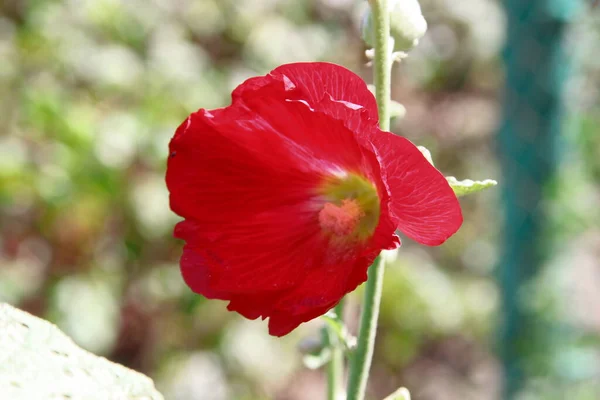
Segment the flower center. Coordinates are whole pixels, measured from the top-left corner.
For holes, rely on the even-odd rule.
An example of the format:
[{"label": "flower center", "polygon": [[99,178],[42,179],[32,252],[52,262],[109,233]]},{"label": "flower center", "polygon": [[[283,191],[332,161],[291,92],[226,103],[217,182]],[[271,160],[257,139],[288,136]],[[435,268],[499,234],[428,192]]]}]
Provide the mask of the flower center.
[{"label": "flower center", "polygon": [[338,235],[350,235],[355,229],[360,219],[364,214],[355,200],[350,200],[346,199],[342,201],[342,205],[338,206],[332,203],[326,203],[319,214],[319,220],[321,227],[325,230]]},{"label": "flower center", "polygon": [[336,176],[327,178],[320,191],[325,200],[323,207],[319,213],[319,223],[324,233],[334,236],[345,238],[367,239],[372,235],[379,221],[380,209],[380,203],[377,190],[371,181],[361,176],[352,173],[341,177]]}]

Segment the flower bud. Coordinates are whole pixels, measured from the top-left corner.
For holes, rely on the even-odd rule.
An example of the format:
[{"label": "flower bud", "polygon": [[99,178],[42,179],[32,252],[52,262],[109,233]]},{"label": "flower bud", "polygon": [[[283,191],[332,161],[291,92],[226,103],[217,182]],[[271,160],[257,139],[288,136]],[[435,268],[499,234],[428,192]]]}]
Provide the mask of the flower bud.
[{"label": "flower bud", "polygon": [[[417,45],[420,38],[423,37],[427,29],[427,23],[422,14],[418,0],[389,0],[388,5],[390,20],[390,33],[395,42],[394,47],[394,51],[400,51],[405,52],[410,50]],[[372,10],[370,8],[364,18],[362,26],[362,37],[369,46],[374,46],[374,26]]]}]

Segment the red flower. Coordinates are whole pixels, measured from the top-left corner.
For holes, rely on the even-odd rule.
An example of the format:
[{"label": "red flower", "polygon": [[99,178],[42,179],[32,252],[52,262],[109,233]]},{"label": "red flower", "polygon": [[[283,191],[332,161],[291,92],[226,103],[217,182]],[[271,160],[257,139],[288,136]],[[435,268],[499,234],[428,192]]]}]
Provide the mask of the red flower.
[{"label": "red flower", "polygon": [[321,315],[336,305],[344,295],[366,280],[368,267],[381,250],[396,248],[401,242],[394,232],[398,229],[418,242],[428,245],[439,245],[455,232],[463,222],[459,203],[445,179],[407,139],[379,130],[376,101],[361,79],[345,68],[329,63],[298,63],[281,66],[266,76],[248,79],[232,93],[232,106],[214,110],[200,110],[192,114],[180,125],[171,141],[166,179],[173,211],[186,219],[175,227],[175,236],[186,241],[180,265],[184,279],[192,290],[209,298],[229,300],[229,309],[251,319],[269,317],[269,332],[273,335],[285,335],[302,323]]}]

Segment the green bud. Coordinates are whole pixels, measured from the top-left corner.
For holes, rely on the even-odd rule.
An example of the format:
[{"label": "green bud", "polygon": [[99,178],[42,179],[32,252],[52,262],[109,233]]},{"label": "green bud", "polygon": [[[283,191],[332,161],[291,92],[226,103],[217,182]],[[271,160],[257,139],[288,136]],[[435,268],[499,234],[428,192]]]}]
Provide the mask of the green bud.
[{"label": "green bud", "polygon": [[406,388],[400,388],[395,392],[391,394],[383,400],[411,400],[411,396],[409,392]]},{"label": "green bud", "polygon": [[[419,39],[423,37],[427,29],[427,23],[422,14],[418,0],[389,0],[388,5],[390,20],[390,32],[391,36],[394,40],[394,51],[398,51],[405,52],[410,50],[418,44]],[[374,29],[373,16],[370,8],[363,20],[362,33],[363,40],[370,46],[374,47]]]},{"label": "green bud", "polygon": [[425,147],[423,146],[417,146],[417,147],[421,152],[425,158],[429,161],[430,164],[434,166],[434,165],[430,151]]}]

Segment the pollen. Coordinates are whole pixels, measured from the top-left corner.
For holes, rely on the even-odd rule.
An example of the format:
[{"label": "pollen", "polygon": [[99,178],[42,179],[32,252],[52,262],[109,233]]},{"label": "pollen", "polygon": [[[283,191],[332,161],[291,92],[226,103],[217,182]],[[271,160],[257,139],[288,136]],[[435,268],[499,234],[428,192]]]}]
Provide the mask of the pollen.
[{"label": "pollen", "polygon": [[352,234],[355,230],[361,218],[364,214],[356,200],[351,200],[347,199],[342,201],[341,207],[331,203],[326,203],[319,214],[319,221],[321,226],[324,231],[332,233],[339,236],[346,236]]},{"label": "pollen", "polygon": [[325,180],[319,190],[323,202],[318,215],[319,223],[323,233],[342,239],[342,242],[368,239],[374,232],[379,221],[380,207],[377,190],[371,181],[355,173],[347,173],[342,175],[330,176]]}]

